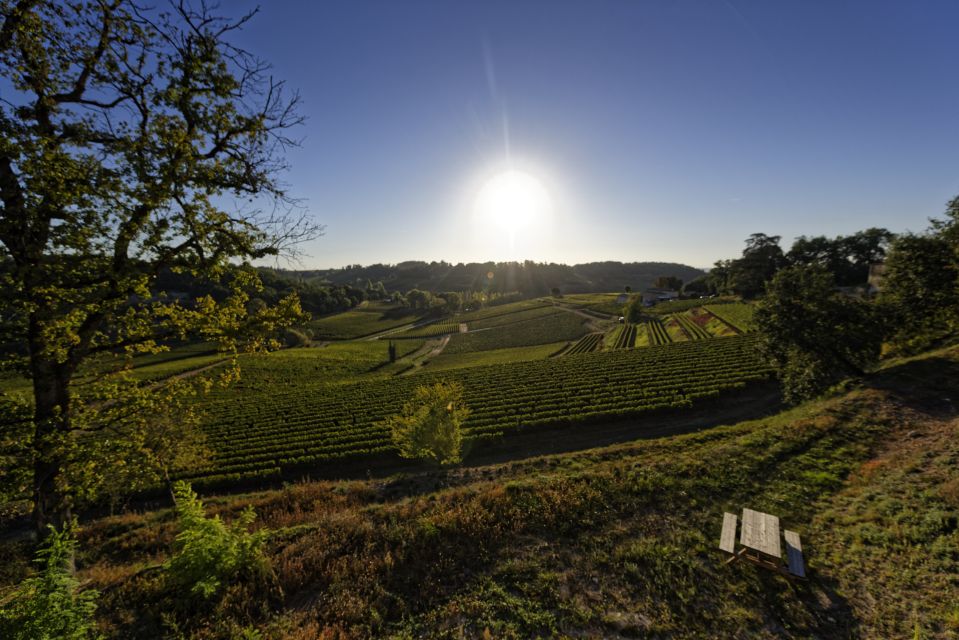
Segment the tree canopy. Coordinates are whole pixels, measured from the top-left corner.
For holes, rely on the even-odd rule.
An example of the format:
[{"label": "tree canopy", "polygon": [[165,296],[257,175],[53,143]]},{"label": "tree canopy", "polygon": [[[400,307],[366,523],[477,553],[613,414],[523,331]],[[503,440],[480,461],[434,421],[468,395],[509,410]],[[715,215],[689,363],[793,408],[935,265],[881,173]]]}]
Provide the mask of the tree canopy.
[{"label": "tree canopy", "polygon": [[868,301],[848,296],[837,291],[833,274],[820,265],[794,265],[780,270],[767,285],[766,295],[757,306],[755,321],[761,336],[761,349],[775,367],[782,382],[786,401],[795,402],[812,397],[847,376],[861,375],[878,360],[882,338],[882,329],[874,309]]},{"label": "tree canopy", "polygon": [[[250,290],[258,286],[254,272],[237,270],[236,261],[280,254],[319,232],[282,186],[283,152],[293,141],[287,132],[300,122],[296,96],[271,77],[268,65],[228,40],[253,14],[232,21],[215,15],[205,6],[179,2],[159,11],[128,0],[65,3],[53,0],[8,0],[0,3],[0,76],[8,88],[0,105],[0,250],[5,338],[26,345],[22,366],[33,382],[32,448],[34,517],[38,525],[61,522],[72,494],[64,472],[69,449],[91,439],[82,437],[108,427],[93,411],[90,420],[76,421],[85,400],[73,393],[72,382],[81,364],[98,354],[133,353],[161,348],[161,341],[195,335],[229,342],[245,330],[250,337],[273,330],[301,313],[295,296],[250,318],[245,310]],[[223,301],[204,296],[187,305],[158,294],[151,288],[162,271],[186,272],[197,278],[225,280],[231,294]]]}]

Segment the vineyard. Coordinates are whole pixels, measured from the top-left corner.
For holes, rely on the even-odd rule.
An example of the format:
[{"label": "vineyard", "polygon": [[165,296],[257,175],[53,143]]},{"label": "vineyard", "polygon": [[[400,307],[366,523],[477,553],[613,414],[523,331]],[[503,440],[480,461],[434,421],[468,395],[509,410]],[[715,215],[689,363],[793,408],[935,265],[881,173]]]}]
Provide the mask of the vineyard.
[{"label": "vineyard", "polygon": [[546,359],[566,349],[568,342],[559,342],[538,345],[452,354],[442,353],[424,363],[425,370],[434,371],[494,364],[505,364],[525,361]]},{"label": "vineyard", "polygon": [[710,333],[691,320],[686,314],[674,314],[672,317],[680,326],[683,329],[690,340],[694,340],[709,339],[713,337]]},{"label": "vineyard", "polygon": [[505,326],[453,335],[443,354],[451,354],[534,345],[577,339],[585,333],[583,317],[563,311],[543,317],[514,323]]},{"label": "vineyard", "polygon": [[604,334],[598,333],[593,333],[583,337],[570,347],[570,349],[563,355],[568,355],[592,352],[600,348]]},{"label": "vineyard", "polygon": [[466,403],[473,411],[464,428],[469,439],[497,437],[515,428],[622,419],[656,410],[679,409],[768,377],[770,371],[759,361],[751,336],[601,353],[574,354],[563,358],[484,366],[434,373],[424,372],[400,378],[380,378],[338,383],[323,375],[309,376],[311,360],[304,357],[298,371],[289,371],[290,359],[281,360],[283,372],[262,367],[270,359],[258,358],[259,367],[245,366],[243,382],[233,388],[214,392],[205,429],[215,453],[213,466],[190,475],[202,483],[227,482],[244,477],[277,474],[281,469],[392,451],[388,432],[377,423],[400,408],[416,386],[441,380],[456,380],[464,386]]},{"label": "vineyard", "polygon": [[628,323],[621,326],[618,330],[612,346],[613,349],[619,349],[632,348],[635,344],[637,333],[637,328],[635,324]]},{"label": "vineyard", "polygon": [[468,322],[469,329],[473,330],[494,328],[528,320],[531,320],[565,312],[550,305],[542,306],[519,310],[508,313],[500,314]]},{"label": "vineyard", "polygon": [[646,323],[647,333],[649,337],[649,343],[654,346],[659,345],[664,345],[668,344],[672,341],[666,329],[660,320],[655,318],[651,318]]},{"label": "vineyard", "polygon": [[400,307],[382,309],[378,307],[352,310],[314,320],[307,325],[315,340],[342,340],[358,338],[401,327],[419,320],[421,316],[414,311]]},{"label": "vineyard", "polygon": [[457,319],[461,322],[472,323],[478,321],[528,310],[553,306],[550,302],[542,300],[525,300],[522,301],[487,307],[473,311],[465,312],[459,315]]},{"label": "vineyard", "polygon": [[460,332],[460,323],[448,320],[432,323],[419,327],[415,327],[401,332],[388,334],[380,337],[380,339],[399,340],[428,338]]}]

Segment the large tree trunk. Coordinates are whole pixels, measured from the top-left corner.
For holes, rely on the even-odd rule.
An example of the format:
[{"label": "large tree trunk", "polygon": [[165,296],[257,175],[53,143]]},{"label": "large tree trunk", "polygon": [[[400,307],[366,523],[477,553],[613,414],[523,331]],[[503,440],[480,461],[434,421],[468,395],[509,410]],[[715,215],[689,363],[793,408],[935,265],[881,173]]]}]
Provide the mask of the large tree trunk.
[{"label": "large tree trunk", "polygon": [[48,524],[60,529],[71,519],[71,505],[62,476],[65,440],[70,437],[70,384],[72,369],[69,365],[56,362],[44,357],[36,341],[31,340],[31,364],[35,405],[34,412],[34,443],[33,522],[40,536],[46,535]]}]

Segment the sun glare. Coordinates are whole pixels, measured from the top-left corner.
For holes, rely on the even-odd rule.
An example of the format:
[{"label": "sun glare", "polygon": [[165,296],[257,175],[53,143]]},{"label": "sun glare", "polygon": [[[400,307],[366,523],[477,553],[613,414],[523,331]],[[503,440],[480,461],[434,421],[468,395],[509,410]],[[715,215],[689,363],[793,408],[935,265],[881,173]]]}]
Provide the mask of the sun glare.
[{"label": "sun glare", "polygon": [[545,222],[551,209],[551,201],[548,192],[540,180],[524,171],[510,170],[498,174],[488,180],[481,188],[477,194],[475,203],[477,214],[484,223],[490,224],[508,233],[513,238],[522,230],[531,230]]}]

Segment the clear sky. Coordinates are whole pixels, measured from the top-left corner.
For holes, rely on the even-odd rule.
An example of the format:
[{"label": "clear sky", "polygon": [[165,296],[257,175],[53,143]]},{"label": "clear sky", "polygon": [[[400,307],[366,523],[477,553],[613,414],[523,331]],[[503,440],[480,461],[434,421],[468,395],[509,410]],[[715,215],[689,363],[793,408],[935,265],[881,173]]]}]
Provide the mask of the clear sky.
[{"label": "clear sky", "polygon": [[[781,234],[787,249],[795,235],[846,234],[870,226],[919,231],[959,190],[959,1],[894,2],[723,0],[542,1],[268,0],[238,42],[273,63],[276,75],[301,91],[307,123],[298,132],[304,143],[288,156],[293,167],[286,180],[327,232],[307,247],[302,267],[329,267],[413,259],[459,261],[519,259],[573,263],[594,260],[675,261],[703,267],[720,258],[738,255],[748,233]],[[476,195],[486,181],[510,167],[537,179],[548,193],[548,213],[513,236],[476,214]],[[247,0],[230,0],[223,7],[232,11],[255,5]]]}]

